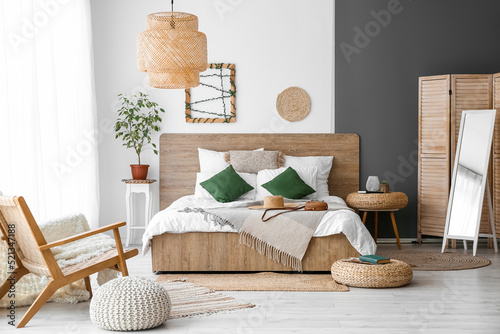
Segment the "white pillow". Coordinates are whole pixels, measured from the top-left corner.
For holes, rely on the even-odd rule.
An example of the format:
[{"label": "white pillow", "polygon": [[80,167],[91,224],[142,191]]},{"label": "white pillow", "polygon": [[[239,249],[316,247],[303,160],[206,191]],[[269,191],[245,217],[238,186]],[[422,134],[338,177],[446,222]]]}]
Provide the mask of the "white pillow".
[{"label": "white pillow", "polygon": [[[213,199],[213,196],[204,188],[199,184],[209,179],[219,172],[215,173],[197,173],[196,183],[195,190],[195,199]],[[251,186],[255,189],[248,192],[236,199],[236,201],[243,200],[247,200],[254,201],[256,196],[257,188],[257,174],[243,173],[236,173],[240,176]]]},{"label": "white pillow", "polygon": [[[270,181],[280,174],[284,172],[288,167],[283,167],[278,169],[267,169],[259,171],[257,175],[257,193],[255,199],[260,201],[264,199],[265,196],[273,196],[270,192],[261,185]],[[308,167],[302,167],[298,168],[292,167],[303,181],[312,188],[316,190],[316,183],[318,168],[315,166]],[[316,192],[313,193],[304,197],[307,199],[312,199],[317,197]]]},{"label": "white pillow", "polygon": [[285,155],[284,167],[291,167],[296,170],[301,167],[315,166],[318,168],[317,175],[316,186],[317,184],[316,193],[316,198],[320,198],[324,197],[329,196],[328,183],[328,178],[332,167],[334,156],[315,156],[301,157],[289,156]]},{"label": "white pillow", "polygon": [[[229,166],[229,163],[225,159],[225,154],[228,152],[222,152],[198,148],[200,168],[200,173],[213,173],[213,175],[223,170]],[[254,151],[263,151],[265,148],[259,148]]]}]

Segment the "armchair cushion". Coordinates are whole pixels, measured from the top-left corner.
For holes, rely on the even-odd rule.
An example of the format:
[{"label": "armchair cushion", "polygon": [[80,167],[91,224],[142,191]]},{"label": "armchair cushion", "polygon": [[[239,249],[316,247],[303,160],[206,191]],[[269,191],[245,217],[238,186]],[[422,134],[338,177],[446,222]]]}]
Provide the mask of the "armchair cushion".
[{"label": "armchair cushion", "polygon": [[90,228],[86,218],[83,214],[79,214],[69,215],[61,218],[47,221],[39,223],[39,226],[48,244],[49,243],[72,236],[90,230]]},{"label": "armchair cushion", "polygon": [[[61,269],[87,260],[91,258],[102,254],[107,251],[116,247],[114,239],[108,235],[102,234],[98,234],[60,246],[55,247],[51,249],[58,264]],[[83,214],[78,214],[43,223],[39,225],[42,232],[48,244],[49,243],[56,241],[78,234],[85,232],[90,230],[88,222]]]},{"label": "armchair cushion", "polygon": [[[51,249],[58,264],[61,269],[82,262],[99,255],[116,247],[114,239],[110,236],[103,234],[98,234],[60,246],[55,247]],[[39,226],[47,242],[49,243],[78,234],[82,233],[89,230],[89,226],[85,217],[82,213],[42,223]],[[20,281],[16,284],[16,307],[31,305],[47,284],[47,278],[34,275],[35,274],[29,274],[22,277]],[[89,294],[82,279],[58,290],[48,301],[57,302],[74,303],[89,300]],[[106,281],[117,277],[117,272],[113,270],[107,269],[98,273],[98,281],[100,285],[104,284]],[[0,243],[0,263],[7,263],[7,244],[3,239]],[[0,282],[3,282],[7,277],[6,266],[0,266]],[[0,300],[0,308],[8,307],[10,301],[6,296]]]}]

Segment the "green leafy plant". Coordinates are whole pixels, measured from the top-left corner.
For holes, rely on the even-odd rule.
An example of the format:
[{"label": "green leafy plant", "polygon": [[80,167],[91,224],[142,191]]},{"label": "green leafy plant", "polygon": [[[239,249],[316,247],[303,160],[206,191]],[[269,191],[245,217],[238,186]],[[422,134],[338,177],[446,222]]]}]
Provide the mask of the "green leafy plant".
[{"label": "green leafy plant", "polygon": [[123,142],[123,146],[134,149],[138,157],[138,163],[141,164],[141,154],[147,147],[150,143],[156,156],[158,153],[156,143],[152,143],[151,134],[160,131],[160,125],[162,121],[160,114],[165,112],[164,109],[158,107],[158,103],[153,102],[149,100],[146,94],[139,92],[138,96],[133,94],[131,97],[121,94],[118,95],[122,107],[118,111],[118,118],[114,128],[116,134],[115,139],[122,138]]},{"label": "green leafy plant", "polygon": [[389,183],[385,180],[384,180],[380,183],[383,184],[387,184]]}]

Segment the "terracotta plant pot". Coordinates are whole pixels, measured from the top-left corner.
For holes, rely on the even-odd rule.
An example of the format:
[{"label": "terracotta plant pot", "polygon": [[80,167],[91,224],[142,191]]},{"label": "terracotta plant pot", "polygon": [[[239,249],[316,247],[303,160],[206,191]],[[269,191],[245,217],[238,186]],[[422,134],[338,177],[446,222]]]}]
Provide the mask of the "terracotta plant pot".
[{"label": "terracotta plant pot", "polygon": [[135,180],[143,180],[147,179],[147,177],[149,165],[142,165],[132,164],[131,166],[130,164],[132,174],[132,178]]}]

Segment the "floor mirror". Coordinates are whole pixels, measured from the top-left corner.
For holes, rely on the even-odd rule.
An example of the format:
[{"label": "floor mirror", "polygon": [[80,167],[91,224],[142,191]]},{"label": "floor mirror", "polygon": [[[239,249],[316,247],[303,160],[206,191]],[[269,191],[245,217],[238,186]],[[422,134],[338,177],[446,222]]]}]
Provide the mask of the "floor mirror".
[{"label": "floor mirror", "polygon": [[[442,249],[443,253],[449,239],[463,240],[464,248],[467,249],[467,240],[473,241],[473,255],[475,256],[479,237],[493,238],[495,250],[498,253],[491,194],[487,174],[489,165],[496,110],[471,110],[462,112],[462,115],[452,177]],[[485,191],[488,202],[489,214],[489,221],[491,225],[492,234],[481,234],[479,231]]]}]

